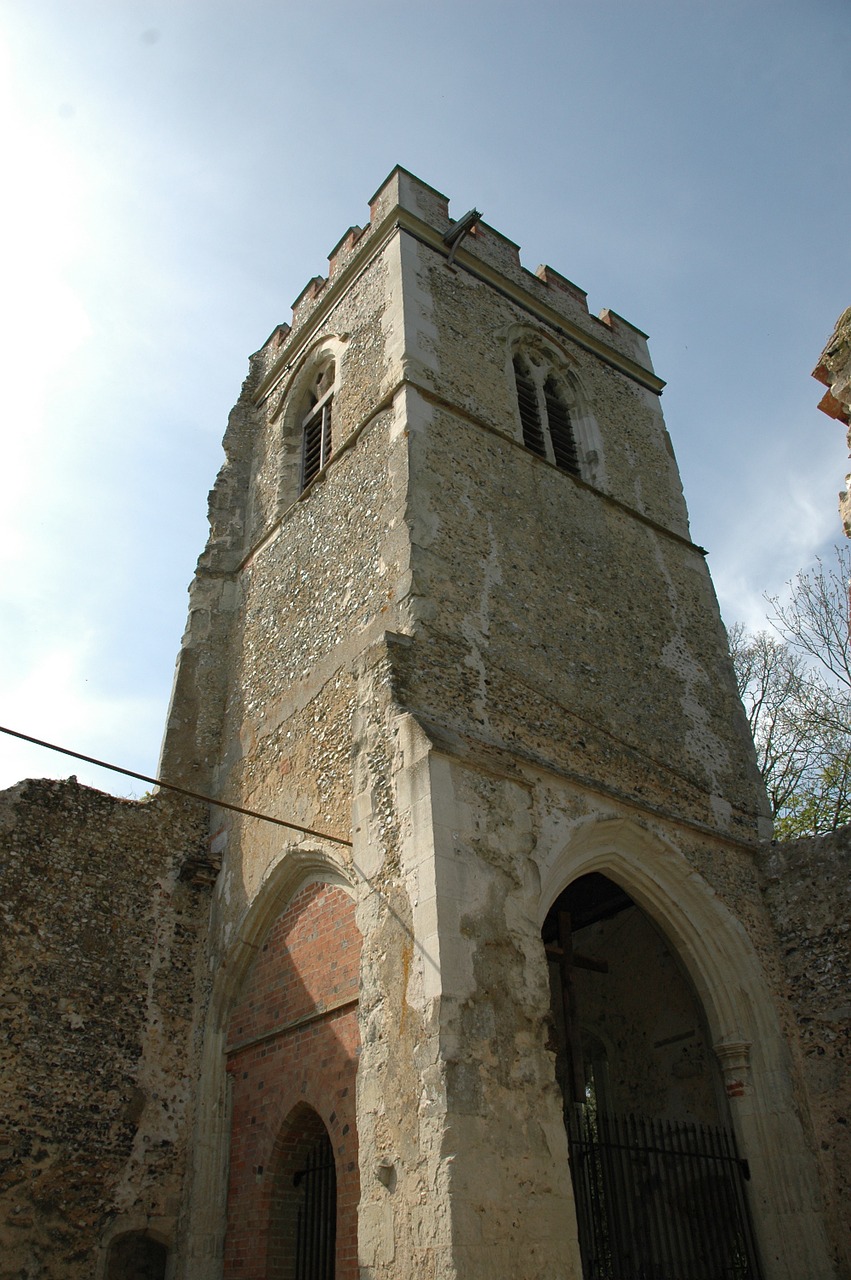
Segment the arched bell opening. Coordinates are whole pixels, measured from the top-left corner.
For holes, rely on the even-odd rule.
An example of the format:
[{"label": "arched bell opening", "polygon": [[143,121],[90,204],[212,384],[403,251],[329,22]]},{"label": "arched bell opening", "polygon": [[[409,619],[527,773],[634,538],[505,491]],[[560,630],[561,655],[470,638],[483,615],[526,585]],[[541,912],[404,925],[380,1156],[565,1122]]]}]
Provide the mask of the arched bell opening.
[{"label": "arched bell opening", "polygon": [[562,1091],[584,1273],[588,1280],[758,1280],[760,1273],[746,1202],[747,1165],[737,1155],[721,1079],[702,1007],[669,940],[623,888],[604,874],[593,872],[575,879],[555,900],[541,929],[550,973],[556,1074]]}]

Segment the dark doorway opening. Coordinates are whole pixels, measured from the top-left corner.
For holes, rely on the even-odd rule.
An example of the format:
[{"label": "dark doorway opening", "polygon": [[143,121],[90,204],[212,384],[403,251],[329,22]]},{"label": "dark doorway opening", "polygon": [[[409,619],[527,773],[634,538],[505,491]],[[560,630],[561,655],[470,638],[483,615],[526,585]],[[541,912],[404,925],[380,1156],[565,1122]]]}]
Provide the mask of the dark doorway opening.
[{"label": "dark doorway opening", "polygon": [[745,1197],[746,1163],[739,1159],[703,1013],[687,977],[663,935],[623,889],[600,872],[578,878],[555,901],[541,930],[550,970],[557,1077],[562,1088],[584,1280],[761,1280]]},{"label": "dark doorway opening", "polygon": [[334,1280],[335,1272],[337,1199],[334,1151],[328,1134],[317,1112],[302,1106],[291,1118],[281,1142],[281,1158],[276,1171],[274,1185],[268,1273],[269,1280]]},{"label": "dark doorway opening", "polygon": [[115,1239],[110,1246],[106,1270],[106,1280],[165,1280],[168,1257],[168,1250],[165,1245],[151,1238],[143,1232],[130,1232]]}]

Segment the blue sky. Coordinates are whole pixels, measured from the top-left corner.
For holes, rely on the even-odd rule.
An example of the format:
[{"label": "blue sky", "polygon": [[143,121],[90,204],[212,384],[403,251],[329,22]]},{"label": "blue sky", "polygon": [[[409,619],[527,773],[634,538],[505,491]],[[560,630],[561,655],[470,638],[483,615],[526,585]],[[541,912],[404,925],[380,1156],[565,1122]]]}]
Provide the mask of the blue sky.
[{"label": "blue sky", "polygon": [[[153,774],[194,563],[206,537],[206,496],[222,459],[220,441],[248,361],[350,224],[366,221],[368,198],[397,162],[448,194],[455,217],[475,204],[491,224],[519,243],[527,267],[546,261],[588,291],[591,310],[612,307],[649,333],[656,370],[668,383],[662,402],[683,476],[695,540],[706,546],[725,620],[759,625],[770,593],[841,538],[835,498],[848,465],[841,428],[816,411],[821,389],[809,376],[837,316],[851,301],[849,93],[851,6],[844,0],[647,3],[635,0],[422,3],[182,0],[165,3],[0,1],[0,144],[8,187],[1,216],[4,500],[0,514],[0,723]],[[26,776],[69,775],[124,794],[145,790],[56,756],[0,740],[0,787]]]}]

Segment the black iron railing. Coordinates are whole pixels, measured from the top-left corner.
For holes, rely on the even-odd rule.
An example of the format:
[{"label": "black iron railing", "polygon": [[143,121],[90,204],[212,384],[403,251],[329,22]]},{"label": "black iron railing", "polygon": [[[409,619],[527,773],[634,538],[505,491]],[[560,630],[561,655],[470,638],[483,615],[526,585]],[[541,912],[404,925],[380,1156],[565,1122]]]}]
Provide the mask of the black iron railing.
[{"label": "black iron railing", "polygon": [[329,1138],[324,1134],[308,1152],[304,1167],[294,1175],[294,1186],[303,1192],[298,1208],[296,1231],[295,1280],[333,1280],[335,1264],[336,1222],[336,1182],[333,1152]]},{"label": "black iron railing", "polygon": [[722,1129],[641,1117],[598,1114],[586,1107],[576,1107],[568,1120],[570,1159],[585,1280],[762,1280],[743,1188],[748,1175],[746,1164],[738,1158],[732,1134]]}]

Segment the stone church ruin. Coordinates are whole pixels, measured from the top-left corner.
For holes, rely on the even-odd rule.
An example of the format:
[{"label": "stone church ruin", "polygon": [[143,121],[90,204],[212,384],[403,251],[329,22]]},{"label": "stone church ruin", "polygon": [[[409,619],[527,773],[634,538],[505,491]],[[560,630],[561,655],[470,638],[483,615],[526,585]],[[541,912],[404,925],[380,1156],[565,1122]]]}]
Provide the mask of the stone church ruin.
[{"label": "stone church ruin", "polygon": [[4,875],[3,1128],[0,1137],[0,1277],[51,1280],[794,1280],[851,1276],[848,1221],[848,834],[776,846],[704,554],[694,543],[645,335],[613,311],[589,315],[584,292],[552,268],[524,269],[517,246],[473,212],[455,221],[439,192],[397,167],[373,197],[368,225],[350,229],[252,361],[224,438],[225,461],[210,497],[210,537],[196,570],[159,767],[163,781],[213,799],[209,804],[162,789],[142,803],[116,799],[67,781],[26,781],[0,796]]}]

